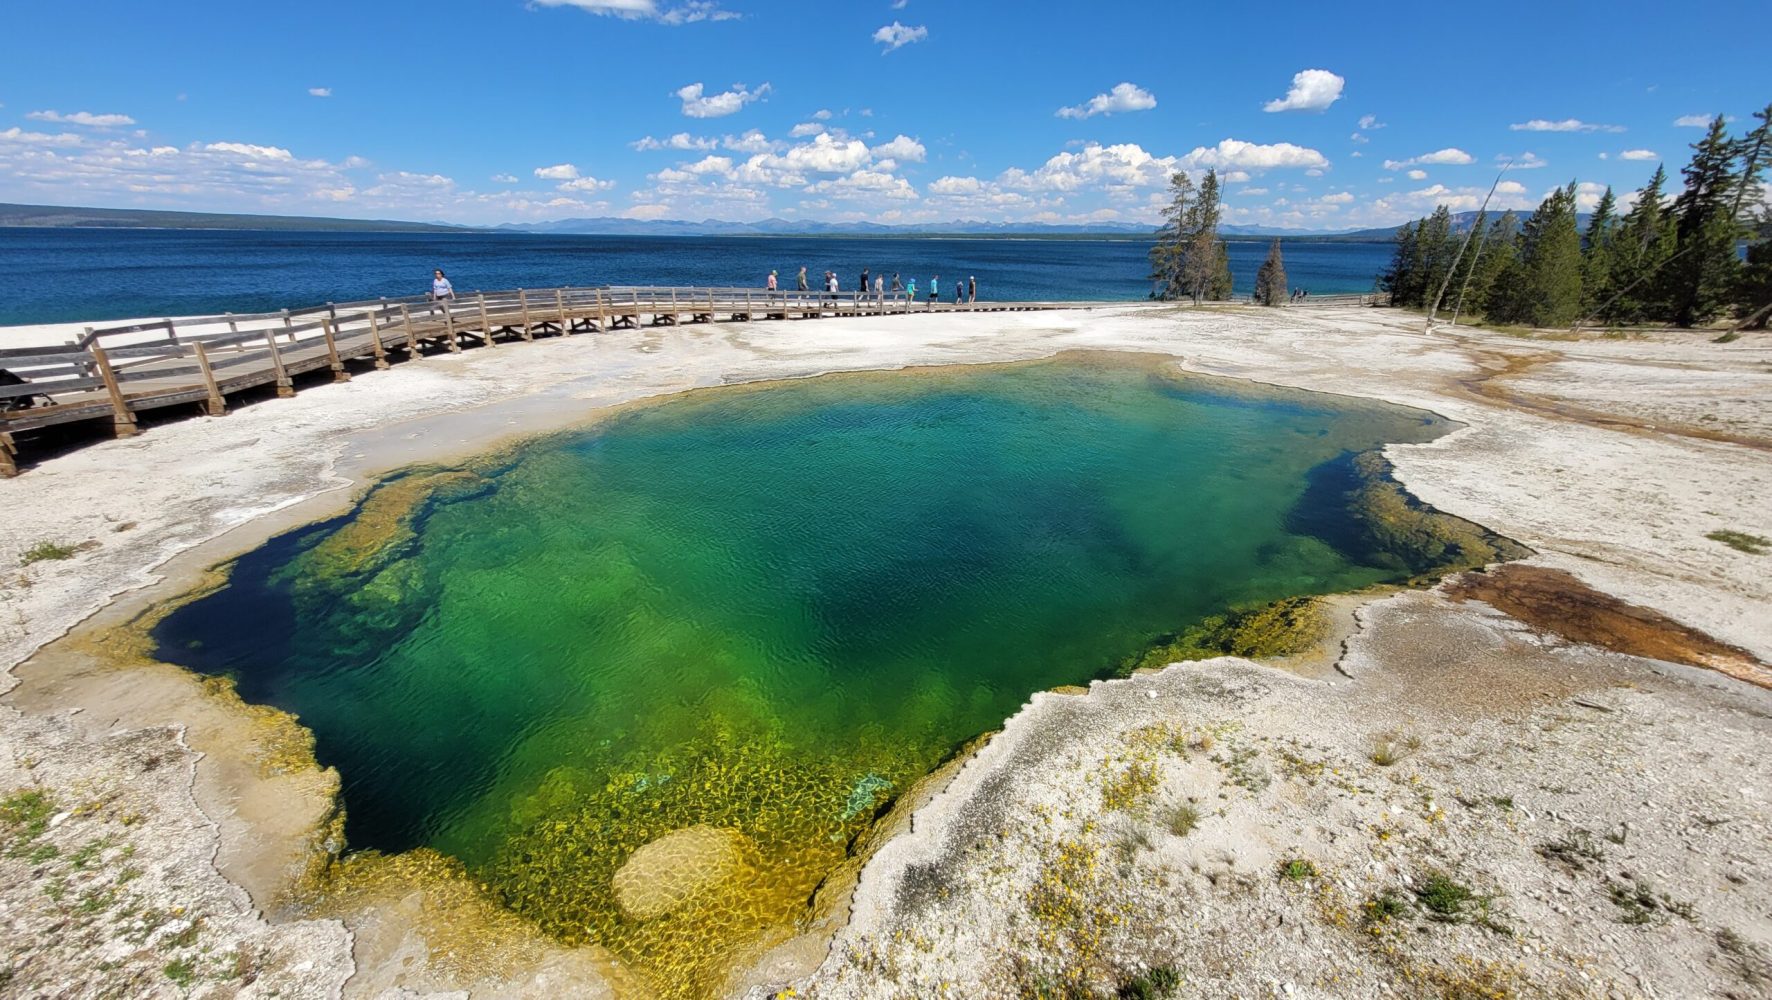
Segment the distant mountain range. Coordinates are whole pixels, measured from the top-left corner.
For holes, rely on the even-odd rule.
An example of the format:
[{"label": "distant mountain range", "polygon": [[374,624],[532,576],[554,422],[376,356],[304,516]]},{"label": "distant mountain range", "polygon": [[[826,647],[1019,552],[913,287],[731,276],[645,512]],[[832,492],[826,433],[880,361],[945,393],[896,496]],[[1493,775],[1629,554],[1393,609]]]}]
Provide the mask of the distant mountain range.
[{"label": "distant mountain range", "polygon": [[[1146,224],[1111,222],[1079,224],[1006,223],[973,220],[895,225],[860,222],[836,223],[772,218],[754,222],[651,220],[599,217],[481,227],[383,220],[0,204],[0,227],[78,228],[138,228],[356,232],[561,234],[625,236],[859,236],[881,238],[951,237],[1150,240],[1154,228]],[[1398,227],[1331,231],[1226,224],[1220,227],[1220,234],[1230,240],[1264,240],[1279,237],[1296,241],[1381,242],[1393,240]],[[1455,225],[1467,228],[1476,213],[1456,214]]]},{"label": "distant mountain range", "polygon": [[[550,222],[505,224],[494,228],[498,231],[552,234],[659,236],[824,236],[829,235],[883,237],[974,236],[995,237],[1149,239],[1154,229],[1149,224],[1108,222],[1079,224],[1007,223],[972,220],[891,225],[865,222],[826,222],[773,218],[752,222],[665,220],[639,220],[611,217],[564,219]],[[1232,238],[1275,237],[1312,238],[1346,235],[1342,232],[1227,225],[1219,227],[1221,235]]]},{"label": "distant mountain range", "polygon": [[47,206],[0,203],[0,227],[71,228],[142,228],[362,232],[463,232],[471,229],[444,224],[310,217]]}]

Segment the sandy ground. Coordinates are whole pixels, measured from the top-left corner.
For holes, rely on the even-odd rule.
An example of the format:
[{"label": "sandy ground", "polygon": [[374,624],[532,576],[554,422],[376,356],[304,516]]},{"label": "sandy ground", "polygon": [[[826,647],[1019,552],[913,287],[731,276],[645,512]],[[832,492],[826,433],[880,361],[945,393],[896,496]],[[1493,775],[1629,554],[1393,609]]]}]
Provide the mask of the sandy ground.
[{"label": "sandy ground", "polygon": [[[1412,403],[1470,425],[1438,442],[1389,449],[1398,477],[1423,500],[1515,538],[1595,590],[1654,610],[1763,661],[1772,660],[1772,560],[1705,538],[1721,528],[1772,538],[1772,340],[1527,340],[1470,331],[1424,338],[1415,319],[1377,310],[1116,307],[1050,313],[857,319],[618,332],[427,358],[211,418],[186,418],[47,460],[0,487],[0,688],[0,790],[39,788],[68,817],[0,860],[0,920],[9,926],[0,996],[170,995],[397,996],[468,989],[475,996],[597,995],[622,977],[594,952],[567,952],[506,927],[494,956],[448,936],[450,918],[475,904],[391,876],[330,916],[293,906],[290,886],[327,849],[333,776],[304,761],[301,733],[171,669],[137,663],[104,640],[138,611],[200,582],[202,569],[290,524],[339,510],[362,478],[424,457],[467,452],[590,418],[599,407],[695,387],[840,370],[1033,358],[1072,348],[1168,352],[1189,370]],[[993,996],[1079,984],[1110,992],[1142,969],[1175,965],[1192,995],[1428,995],[1555,995],[1762,995],[1772,943],[1772,850],[1763,766],[1772,729],[1762,691],[1721,677],[1571,643],[1478,605],[1415,592],[1368,605],[1335,673],[1311,678],[1235,660],[1183,667],[1069,697],[1042,694],[923,806],[863,870],[850,923],[829,949],[816,933],[768,956],[734,989],[839,996]],[[142,912],[178,908],[194,923],[110,958],[62,940],[70,921],[103,942],[128,936]],[[1416,892],[1438,873],[1473,896],[1440,914]],[[21,553],[43,540],[82,547],[73,558],[19,567]],[[1370,759],[1383,734],[1412,749],[1385,768]],[[1201,817],[1185,837],[1171,831],[1174,806],[1191,802]],[[67,859],[102,840],[80,869]]]}]

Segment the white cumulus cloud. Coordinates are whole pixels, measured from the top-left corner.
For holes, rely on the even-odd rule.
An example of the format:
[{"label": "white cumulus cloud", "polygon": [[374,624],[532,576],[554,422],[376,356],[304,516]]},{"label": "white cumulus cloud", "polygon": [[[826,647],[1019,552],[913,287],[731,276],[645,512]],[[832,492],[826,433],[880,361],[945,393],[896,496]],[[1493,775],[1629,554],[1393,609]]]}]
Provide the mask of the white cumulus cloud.
[{"label": "white cumulus cloud", "polygon": [[1317,150],[1288,143],[1259,144],[1228,138],[1211,147],[1198,147],[1179,159],[1182,166],[1193,168],[1229,168],[1260,171],[1269,169],[1290,168],[1320,169],[1329,166],[1329,161]]},{"label": "white cumulus cloud", "polygon": [[1267,102],[1263,109],[1267,112],[1280,112],[1300,110],[1320,111],[1327,108],[1340,98],[1345,82],[1344,78],[1332,72],[1321,69],[1305,69],[1294,75],[1291,87],[1285,97]]},{"label": "white cumulus cloud", "polygon": [[332,97],[332,90],[328,87],[310,87],[306,92],[311,96],[321,98]]},{"label": "white cumulus cloud", "polygon": [[1474,162],[1474,157],[1464,150],[1454,147],[1448,147],[1405,160],[1385,160],[1383,165],[1386,170],[1396,170],[1418,165],[1466,165]]},{"label": "white cumulus cloud", "polygon": [[1510,124],[1509,129],[1515,131],[1548,132],[1601,132],[1618,133],[1626,130],[1623,126],[1585,122],[1574,118],[1559,120],[1533,119],[1526,122]]},{"label": "white cumulus cloud", "polygon": [[1686,115],[1676,118],[1672,124],[1677,127],[1695,127],[1704,128],[1709,126],[1713,116],[1701,114]]},{"label": "white cumulus cloud", "polygon": [[764,83],[753,91],[742,84],[735,84],[731,90],[709,95],[700,81],[678,89],[675,94],[682,102],[682,114],[694,118],[710,118],[727,116],[737,112],[747,105],[760,99],[771,90],[770,83]]},{"label": "white cumulus cloud", "polygon": [[580,176],[557,185],[558,190],[577,192],[592,192],[606,190],[615,186],[615,181],[602,180],[589,176]]},{"label": "white cumulus cloud", "polygon": [[137,122],[132,117],[121,114],[99,114],[83,111],[66,114],[51,110],[29,112],[25,117],[32,120],[97,128],[109,128],[133,125]]},{"label": "white cumulus cloud", "polygon": [[1632,149],[1624,151],[1620,154],[1620,158],[1626,160],[1640,161],[1645,160],[1654,160],[1658,158],[1658,154],[1652,150],[1644,149]]},{"label": "white cumulus cloud", "polygon": [[533,174],[536,178],[546,180],[570,180],[578,178],[580,174],[578,169],[574,164],[567,163],[535,168]]},{"label": "white cumulus cloud", "polygon": [[719,144],[716,139],[696,137],[686,132],[680,132],[660,140],[649,135],[630,144],[636,151],[649,151],[666,149],[685,151],[701,151],[715,149]]},{"label": "white cumulus cloud", "polygon": [[1116,85],[1109,91],[1095,96],[1082,104],[1061,108],[1056,113],[1057,117],[1073,119],[1084,119],[1095,116],[1146,110],[1156,107],[1157,101],[1151,93],[1129,82],[1123,82]]},{"label": "white cumulus cloud", "polygon": [[740,14],[720,8],[718,4],[707,0],[693,0],[673,6],[662,6],[654,0],[530,0],[535,6],[550,7],[572,7],[595,14],[633,20],[649,20],[673,26],[704,21],[724,21],[740,18]]},{"label": "white cumulus cloud", "polygon": [[927,38],[928,32],[925,26],[906,26],[895,20],[892,24],[880,27],[872,34],[872,40],[885,46],[882,54],[894,51],[906,45],[921,41]]},{"label": "white cumulus cloud", "polygon": [[899,133],[893,140],[873,147],[872,152],[876,157],[912,162],[923,162],[926,157],[926,147],[915,139]]}]

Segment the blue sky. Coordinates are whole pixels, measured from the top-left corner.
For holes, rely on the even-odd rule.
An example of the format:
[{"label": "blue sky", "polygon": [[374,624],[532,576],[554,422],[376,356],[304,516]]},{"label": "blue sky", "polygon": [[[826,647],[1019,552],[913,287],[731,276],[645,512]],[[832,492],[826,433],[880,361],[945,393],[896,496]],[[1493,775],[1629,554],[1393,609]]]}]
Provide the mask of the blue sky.
[{"label": "blue sky", "polygon": [[1170,172],[1215,167],[1226,177],[1228,222],[1328,229],[1397,223],[1441,204],[1474,209],[1504,158],[1514,159],[1496,204],[1530,208],[1551,186],[1576,179],[1589,203],[1604,184],[1634,190],[1662,159],[1675,172],[1702,129],[1686,123],[1720,112],[1742,120],[1772,98],[1763,65],[1720,53],[1772,26],[1765,0],[1718,0],[1687,19],[1664,3],[1366,4],[1359,15],[1330,4],[1219,5],[1050,0],[718,0],[454,0],[261,4],[199,0],[165,3],[66,1],[8,5],[6,59],[0,63],[0,201],[493,223],[601,215],[683,219],[1154,221]]}]

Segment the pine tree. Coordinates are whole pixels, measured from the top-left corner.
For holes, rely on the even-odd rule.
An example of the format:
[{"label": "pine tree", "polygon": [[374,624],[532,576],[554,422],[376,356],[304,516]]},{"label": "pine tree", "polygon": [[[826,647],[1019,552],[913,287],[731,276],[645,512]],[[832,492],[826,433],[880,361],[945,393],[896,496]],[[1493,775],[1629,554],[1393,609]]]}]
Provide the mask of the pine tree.
[{"label": "pine tree", "polygon": [[1635,203],[1615,232],[1612,243],[1612,267],[1609,282],[1612,293],[1598,304],[1599,318],[1607,322],[1628,324],[1639,323],[1663,311],[1657,300],[1660,270],[1673,251],[1674,237],[1663,201],[1666,176],[1664,167],[1660,166],[1646,186],[1638,192]]},{"label": "pine tree", "polygon": [[1163,300],[1177,300],[1184,294],[1181,273],[1189,234],[1187,227],[1194,211],[1195,189],[1191,179],[1182,171],[1171,176],[1170,202],[1162,211],[1164,222],[1157,232],[1157,241],[1149,253],[1152,266],[1150,278],[1155,284],[1154,297]]},{"label": "pine tree", "polygon": [[1527,222],[1518,241],[1519,255],[1503,275],[1498,315],[1491,316],[1499,322],[1522,323],[1537,327],[1567,325],[1578,318],[1581,302],[1581,241],[1576,225],[1575,182],[1550,193]]},{"label": "pine tree", "polygon": [[1391,264],[1381,278],[1382,287],[1391,294],[1391,305],[1396,306],[1406,305],[1416,277],[1414,270],[1416,227],[1414,223],[1406,223],[1398,229],[1395,240],[1396,244]]},{"label": "pine tree", "polygon": [[1420,278],[1413,293],[1411,305],[1427,308],[1444,281],[1457,250],[1449,207],[1440,204],[1422,225],[1416,239],[1420,263]]},{"label": "pine tree", "polygon": [[1612,297],[1611,277],[1614,265],[1613,238],[1617,220],[1615,214],[1616,200],[1609,185],[1592,214],[1583,242],[1583,256],[1582,279],[1583,290],[1582,317],[1590,316]]},{"label": "pine tree", "polygon": [[[1744,318],[1749,328],[1766,329],[1768,315],[1772,313],[1772,203],[1763,207],[1756,225],[1751,228],[1746,264],[1741,270],[1734,297],[1737,315]],[[1734,211],[1738,217],[1749,195],[1757,195],[1764,200],[1770,195],[1761,177],[1772,157],[1772,104],[1754,114],[1759,123],[1742,141],[1742,168],[1737,187]]]},{"label": "pine tree", "polygon": [[[1211,297],[1222,274],[1228,274],[1228,257],[1221,263],[1219,256],[1223,251],[1218,244],[1216,232],[1220,216],[1219,183],[1215,170],[1208,170],[1200,185],[1189,222],[1189,237],[1181,270],[1183,290],[1192,297],[1195,304]],[[1229,298],[1228,288],[1223,297]]]},{"label": "pine tree", "polygon": [[1663,294],[1673,323],[1684,328],[1705,324],[1720,312],[1735,289],[1739,262],[1735,246],[1741,233],[1733,215],[1735,175],[1733,169],[1739,147],[1728,137],[1723,115],[1715,117],[1705,137],[1693,145],[1694,155],[1682,172],[1686,186],[1671,208],[1676,221],[1676,250],[1664,269]]},{"label": "pine tree", "polygon": [[1476,254],[1468,287],[1465,291],[1462,303],[1454,301],[1455,314],[1464,311],[1488,313],[1500,275],[1508,269],[1515,259],[1515,242],[1519,226],[1516,213],[1509,211],[1489,226],[1482,245]]},{"label": "pine tree", "polygon": [[1280,241],[1276,238],[1272,243],[1267,257],[1256,273],[1255,301],[1265,306],[1280,306],[1287,301],[1287,279],[1284,269]]},{"label": "pine tree", "polygon": [[[1765,330],[1772,315],[1772,238],[1763,238],[1748,248],[1746,265],[1743,270],[1737,296],[1738,314],[1742,317],[1744,328]],[[1772,237],[1772,219],[1768,219],[1763,229]]]},{"label": "pine tree", "polygon": [[1215,269],[1205,297],[1212,301],[1230,301],[1234,294],[1234,282],[1229,257],[1227,244],[1220,240],[1215,243]]}]

